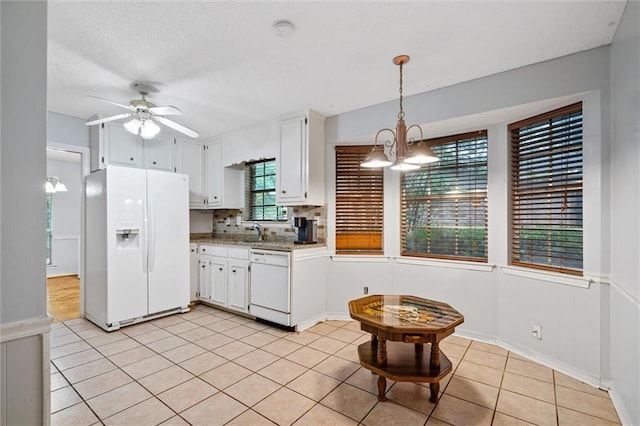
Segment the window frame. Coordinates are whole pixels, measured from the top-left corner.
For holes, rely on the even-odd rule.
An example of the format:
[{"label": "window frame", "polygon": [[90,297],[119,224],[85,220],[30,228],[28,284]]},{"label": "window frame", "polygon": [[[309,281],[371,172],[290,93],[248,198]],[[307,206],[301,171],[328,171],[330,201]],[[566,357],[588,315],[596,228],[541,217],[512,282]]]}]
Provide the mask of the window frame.
[{"label": "window frame", "polygon": [[[584,157],[585,152],[584,133],[584,109],[583,102],[577,102],[570,105],[540,114],[509,124],[507,128],[510,147],[509,202],[509,264],[512,266],[576,276],[584,276]],[[520,179],[528,178],[532,183],[528,191],[518,191],[518,176],[521,175],[518,161],[522,156],[514,144],[526,137],[516,137],[515,132],[527,127],[532,129],[538,126],[543,126],[545,121],[551,136],[542,142],[549,142],[544,146],[549,148],[549,165],[547,169],[537,165],[529,166],[529,171],[536,167],[537,175],[548,176],[550,190],[544,191],[533,187],[533,171]],[[526,222],[531,227],[536,226],[547,231],[548,236],[544,250],[532,248],[529,244],[530,253],[526,255],[530,257],[545,257],[541,252],[546,252],[547,264],[521,260],[522,256],[519,252],[523,244],[519,238],[522,230],[518,226],[525,225],[524,220],[516,218],[532,216],[540,214],[519,200],[527,200],[531,203],[545,195],[548,201],[544,204],[540,203],[539,209],[548,208],[547,222]],[[576,260],[564,256],[550,255],[554,252],[569,249],[566,253],[577,253],[577,250],[571,250],[571,240],[560,240],[553,234],[560,235],[566,232],[577,232],[580,236],[580,268],[570,267],[566,264],[561,266],[549,264],[553,262]],[[579,115],[579,131],[577,139],[571,134],[572,124],[564,125],[553,125],[554,121],[566,120]],[[568,139],[567,149],[553,148],[554,144],[559,145],[563,136]],[[536,157],[536,163],[542,164],[543,155],[529,153],[529,161],[533,162],[532,156]],[[561,219],[560,227],[553,222],[564,209],[567,216]],[[565,173],[552,173],[554,167],[563,167]],[[565,220],[569,222],[574,220],[579,221],[579,227],[563,223]],[[560,210],[555,206],[561,193],[563,193]],[[576,173],[576,161],[579,157],[579,173]],[[568,213],[570,203],[574,206],[572,212]],[[564,178],[565,185],[557,183]],[[557,155],[563,156],[562,161],[558,160]],[[570,142],[579,139],[579,144]]]},{"label": "window frame", "polygon": [[[246,208],[245,219],[249,221],[272,222],[287,222],[287,208],[284,206],[279,206],[276,201],[276,187],[277,171],[275,158],[268,158],[245,163],[245,202]],[[268,176],[273,178],[273,187],[256,190],[254,188],[255,177],[260,177],[264,178]],[[254,194],[273,194],[274,204],[265,204],[263,199],[263,203],[259,204],[254,204]],[[273,173],[258,175],[256,173],[256,167],[260,166],[264,169],[270,162],[273,167]],[[276,207],[276,218],[265,218],[264,211],[265,207]],[[262,208],[263,213],[261,217],[254,216],[254,208]]]},{"label": "window frame", "polygon": [[[482,250],[485,256],[480,257],[476,256],[460,255],[460,229],[471,229],[475,227],[456,225],[452,227],[454,231],[454,254],[409,251],[407,247],[408,233],[407,212],[406,177],[425,172],[429,173],[430,166],[437,170],[440,162],[433,163],[418,170],[405,172],[400,178],[400,250],[401,256],[417,258],[472,262],[477,263],[487,263],[489,252],[488,240],[489,236],[488,221],[488,190],[489,160],[488,133],[487,129],[474,131],[437,138],[422,140],[437,152],[439,146],[455,143],[456,153],[461,143],[473,139],[484,138],[484,144],[484,158],[484,162],[475,164],[461,162],[458,153],[455,157],[456,166],[452,169],[456,174],[456,180],[460,171],[465,172],[468,167],[484,167],[485,171],[484,182],[484,191],[477,191],[461,195],[426,194],[414,197],[413,200],[424,199],[428,209],[432,200],[454,200],[457,209],[461,204],[458,200],[469,202],[472,207],[474,202],[484,204],[484,217],[482,221],[484,234]],[[428,224],[432,219],[431,213],[427,213],[427,225],[423,226],[427,235],[425,242],[430,251],[430,230],[434,227]],[[477,179],[470,179],[462,178],[458,183],[476,183]],[[459,221],[459,217],[456,213],[455,221]],[[477,146],[475,153],[479,150]]]},{"label": "window frame", "polygon": [[52,252],[52,197],[52,193],[46,193],[46,222],[45,226],[46,238],[46,265],[49,266],[53,265]]}]

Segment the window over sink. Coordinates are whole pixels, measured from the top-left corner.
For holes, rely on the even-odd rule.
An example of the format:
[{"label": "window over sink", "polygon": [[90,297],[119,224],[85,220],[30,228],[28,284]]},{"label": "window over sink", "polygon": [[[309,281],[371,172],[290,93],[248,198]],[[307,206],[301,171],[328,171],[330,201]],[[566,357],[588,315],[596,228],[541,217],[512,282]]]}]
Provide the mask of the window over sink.
[{"label": "window over sink", "polygon": [[275,159],[267,159],[258,161],[246,163],[245,175],[246,191],[246,217],[248,220],[261,221],[287,221],[287,211],[286,207],[276,205],[276,164]]}]

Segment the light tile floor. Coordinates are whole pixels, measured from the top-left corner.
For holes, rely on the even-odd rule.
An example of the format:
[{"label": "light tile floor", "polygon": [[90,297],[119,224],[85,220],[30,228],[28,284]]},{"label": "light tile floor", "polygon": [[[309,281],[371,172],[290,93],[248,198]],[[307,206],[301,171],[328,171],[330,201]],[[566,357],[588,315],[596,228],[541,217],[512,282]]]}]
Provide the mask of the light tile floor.
[{"label": "light tile floor", "polygon": [[429,385],[388,381],[386,402],[377,402],[376,376],[358,365],[357,345],[370,339],[354,321],[327,321],[300,333],[289,332],[203,305],[197,305],[192,311],[143,323],[107,333],[82,318],[53,324],[51,336],[51,404],[53,425],[157,425],[224,425],[397,425],[508,425],[606,425],[619,423],[619,418],[607,393],[496,346],[451,336],[440,345],[453,364],[455,370],[441,382],[441,398],[437,407],[429,402]]}]

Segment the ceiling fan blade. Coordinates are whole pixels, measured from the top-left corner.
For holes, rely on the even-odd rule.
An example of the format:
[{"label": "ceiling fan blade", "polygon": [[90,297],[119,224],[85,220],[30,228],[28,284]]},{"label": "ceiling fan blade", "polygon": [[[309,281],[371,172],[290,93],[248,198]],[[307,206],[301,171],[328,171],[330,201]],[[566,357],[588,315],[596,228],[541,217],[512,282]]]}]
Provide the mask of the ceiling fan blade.
[{"label": "ceiling fan blade", "polygon": [[96,119],[85,123],[88,126],[95,125],[108,122],[113,121],[120,119],[129,117],[133,115],[132,113],[122,113],[124,114],[120,114],[103,118]]},{"label": "ceiling fan blade", "polygon": [[158,116],[154,116],[154,119],[164,125],[180,132],[184,134],[193,138],[196,138],[200,135],[195,131],[186,127],[166,118]]},{"label": "ceiling fan blade", "polygon": [[166,116],[167,115],[181,115],[182,111],[178,108],[174,106],[168,105],[170,106],[156,106],[149,108],[149,111],[154,114]]},{"label": "ceiling fan blade", "polygon": [[112,101],[102,98],[91,95],[87,95],[87,97],[94,99],[117,106],[133,111],[135,111],[135,107],[134,107],[130,105],[126,105],[122,104]]}]

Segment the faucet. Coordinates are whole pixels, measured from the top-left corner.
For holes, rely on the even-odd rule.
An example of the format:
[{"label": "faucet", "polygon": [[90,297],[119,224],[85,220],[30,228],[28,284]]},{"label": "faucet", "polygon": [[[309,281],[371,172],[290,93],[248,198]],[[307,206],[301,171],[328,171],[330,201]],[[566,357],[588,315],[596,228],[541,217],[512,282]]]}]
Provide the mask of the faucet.
[{"label": "faucet", "polygon": [[257,230],[258,232],[258,241],[262,241],[263,239],[263,233],[262,226],[258,223],[254,223],[251,228],[251,230]]}]

